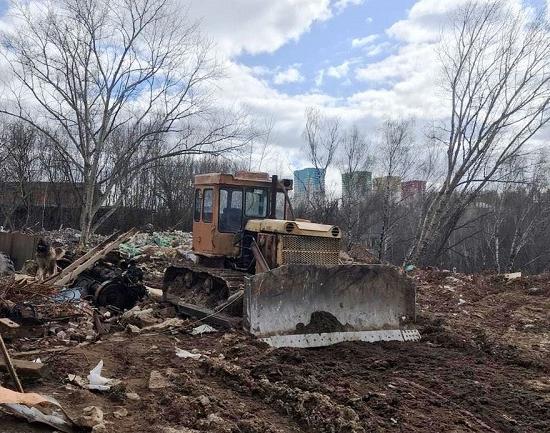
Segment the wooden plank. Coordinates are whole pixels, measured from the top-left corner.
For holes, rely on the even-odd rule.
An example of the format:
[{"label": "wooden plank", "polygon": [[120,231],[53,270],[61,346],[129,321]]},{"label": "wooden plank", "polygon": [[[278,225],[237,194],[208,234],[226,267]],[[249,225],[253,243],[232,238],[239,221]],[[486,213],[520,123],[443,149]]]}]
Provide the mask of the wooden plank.
[{"label": "wooden plank", "polygon": [[80,343],[75,346],[66,347],[58,347],[50,348],[38,349],[27,351],[17,352],[11,353],[12,358],[19,357],[39,355],[50,354],[48,353],[66,352],[83,347],[87,346],[91,344],[88,340],[84,342]]},{"label": "wooden plank", "polygon": [[136,228],[131,230],[123,234],[90,257],[76,268],[69,273],[65,275],[53,282],[53,286],[58,287],[63,287],[71,282],[79,275],[86,270],[92,267],[95,263],[117,247],[123,242],[131,238],[137,232]]},{"label": "wooden plank", "polygon": [[57,281],[59,279],[68,274],[79,266],[111,242],[117,239],[118,236],[121,236],[119,232],[114,233],[106,239],[73,262],[59,273],[50,277],[44,281],[44,283]]},{"label": "wooden plank", "polygon": [[[23,377],[34,378],[38,378],[43,376],[46,369],[46,364],[41,363],[37,363],[25,360],[12,359],[13,366],[19,375]],[[4,371],[8,371],[8,367],[4,359],[0,359],[0,369]]]},{"label": "wooden plank", "polygon": [[15,329],[20,327],[20,325],[8,318],[0,318],[0,327],[2,327],[8,329]]}]

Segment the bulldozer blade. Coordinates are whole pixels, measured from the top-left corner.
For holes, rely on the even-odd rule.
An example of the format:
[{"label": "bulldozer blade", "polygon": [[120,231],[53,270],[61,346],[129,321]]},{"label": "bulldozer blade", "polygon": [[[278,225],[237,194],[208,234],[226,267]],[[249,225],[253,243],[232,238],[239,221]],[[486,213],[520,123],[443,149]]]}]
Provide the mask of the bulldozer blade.
[{"label": "bulldozer blade", "polygon": [[414,341],[420,338],[418,331],[412,328],[415,318],[415,288],[411,280],[392,267],[383,265],[336,265],[332,266],[310,265],[286,265],[248,278],[245,285],[245,328],[274,347],[313,347],[330,345],[345,341]]}]

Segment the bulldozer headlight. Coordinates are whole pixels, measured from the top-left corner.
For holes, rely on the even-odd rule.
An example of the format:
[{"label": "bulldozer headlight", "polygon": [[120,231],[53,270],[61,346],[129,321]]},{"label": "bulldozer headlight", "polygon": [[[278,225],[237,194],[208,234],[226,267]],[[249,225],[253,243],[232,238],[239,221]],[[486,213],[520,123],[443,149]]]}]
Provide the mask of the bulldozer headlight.
[{"label": "bulldozer headlight", "polygon": [[291,222],[289,222],[285,224],[285,230],[287,233],[291,233],[294,229],[295,228],[295,224]]}]

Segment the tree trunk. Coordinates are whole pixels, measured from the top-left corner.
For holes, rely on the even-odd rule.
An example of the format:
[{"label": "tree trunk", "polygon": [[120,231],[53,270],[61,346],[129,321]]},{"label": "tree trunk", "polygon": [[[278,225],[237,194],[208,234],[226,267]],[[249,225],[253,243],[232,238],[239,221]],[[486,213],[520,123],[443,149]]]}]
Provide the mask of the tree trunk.
[{"label": "tree trunk", "polygon": [[84,198],[80,218],[80,227],[81,231],[80,246],[83,247],[87,246],[91,233],[92,235],[93,220],[96,212],[94,210],[94,203],[95,199],[94,195],[95,191],[95,184],[92,177],[91,179],[87,179],[84,183],[85,189],[84,194]]}]

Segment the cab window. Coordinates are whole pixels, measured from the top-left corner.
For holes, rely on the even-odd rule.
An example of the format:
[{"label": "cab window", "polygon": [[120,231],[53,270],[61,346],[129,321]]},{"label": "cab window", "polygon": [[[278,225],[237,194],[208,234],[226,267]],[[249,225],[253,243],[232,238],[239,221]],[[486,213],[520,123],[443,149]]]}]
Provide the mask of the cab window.
[{"label": "cab window", "polygon": [[195,223],[200,221],[201,203],[201,191],[198,189],[195,190],[194,205],[194,219]]},{"label": "cab window", "polygon": [[243,193],[242,189],[232,188],[220,188],[219,207],[219,231],[221,232],[238,233],[241,229],[242,223]]},{"label": "cab window", "polygon": [[203,192],[203,207],[202,214],[203,222],[210,223],[212,222],[213,212],[213,189],[205,189]]},{"label": "cab window", "polygon": [[265,188],[247,188],[245,191],[245,216],[253,218],[264,218],[267,216],[268,208],[268,190]]}]

